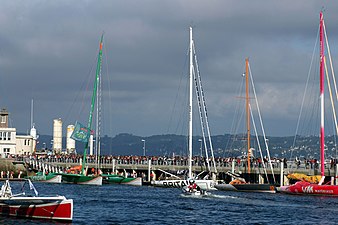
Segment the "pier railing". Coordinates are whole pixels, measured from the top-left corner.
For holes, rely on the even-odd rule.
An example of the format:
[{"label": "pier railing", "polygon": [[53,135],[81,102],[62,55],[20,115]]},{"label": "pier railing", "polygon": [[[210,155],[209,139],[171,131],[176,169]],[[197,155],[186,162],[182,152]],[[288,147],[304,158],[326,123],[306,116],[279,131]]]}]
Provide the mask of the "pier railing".
[{"label": "pier railing", "polygon": [[[98,159],[94,156],[88,156],[86,159],[88,168],[95,168],[98,164],[101,170],[105,170],[109,172],[114,172],[120,170],[148,170],[150,165],[152,170],[157,170],[180,171],[188,169],[188,158],[186,157],[137,156],[103,156]],[[48,155],[46,156],[35,156],[23,157],[22,160],[40,170],[44,170],[50,172],[57,172],[66,171],[68,168],[82,164],[82,157],[79,155],[70,156],[64,155]],[[298,172],[310,175],[319,174],[318,160],[306,160],[302,161],[298,160],[293,160],[288,162],[284,159],[279,159],[275,158],[271,162],[275,174],[280,173],[280,168],[283,164],[284,173],[293,172]],[[243,158],[222,158],[220,157],[215,159],[216,167],[218,173],[231,171],[233,169],[237,172],[247,172],[247,159]],[[212,160],[207,162],[205,158],[197,157],[193,157],[192,164],[193,171],[206,171],[209,162],[210,168],[214,167]],[[267,160],[254,159],[251,164],[251,171],[257,173],[263,173],[263,167],[266,166],[268,174],[272,172],[269,164]],[[326,175],[335,175],[336,161],[332,161],[325,164],[326,171]]]}]

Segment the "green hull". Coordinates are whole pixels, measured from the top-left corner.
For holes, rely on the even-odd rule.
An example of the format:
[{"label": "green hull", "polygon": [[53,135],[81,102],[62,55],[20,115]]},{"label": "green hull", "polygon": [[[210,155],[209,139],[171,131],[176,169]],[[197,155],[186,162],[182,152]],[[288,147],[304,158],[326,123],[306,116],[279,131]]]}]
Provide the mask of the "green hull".
[{"label": "green hull", "polygon": [[46,175],[45,175],[41,172],[37,172],[39,173],[35,173],[37,174],[33,176],[27,176],[27,178],[33,181],[52,182],[50,183],[61,183],[61,178],[58,177],[61,176],[57,173],[50,173]]},{"label": "green hull", "polygon": [[89,176],[77,174],[62,174],[62,182],[66,183],[81,184],[98,185],[102,185],[102,177],[98,176]]},{"label": "green hull", "polygon": [[137,178],[128,178],[123,176],[117,175],[105,174],[100,175],[103,177],[103,183],[108,184],[126,184],[134,182]]}]

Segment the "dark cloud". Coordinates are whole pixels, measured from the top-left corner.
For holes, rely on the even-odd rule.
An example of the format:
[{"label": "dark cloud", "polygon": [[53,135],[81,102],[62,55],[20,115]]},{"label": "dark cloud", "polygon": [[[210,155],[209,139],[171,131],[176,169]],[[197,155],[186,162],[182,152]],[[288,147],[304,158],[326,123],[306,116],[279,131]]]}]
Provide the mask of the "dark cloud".
[{"label": "dark cloud", "polygon": [[[30,104],[32,97],[35,102],[34,120],[40,134],[51,134],[53,119],[61,117],[66,125],[77,120],[86,121],[95,67],[99,36],[105,32],[103,67],[106,78],[104,85],[104,132],[110,135],[126,132],[144,136],[176,131],[167,129],[182,119],[173,117],[174,107],[181,106],[177,99],[182,100],[187,96],[178,92],[184,92],[187,72],[188,29],[191,24],[194,28],[194,36],[207,104],[212,135],[230,132],[234,110],[233,106],[244,67],[245,56],[249,58],[268,135],[293,135],[302,99],[302,95],[310,63],[318,29],[319,12],[324,4],[327,28],[332,46],[336,46],[337,38],[338,4],[332,1],[301,0],[297,1],[268,1],[264,0],[252,1],[171,1],[105,1],[34,1],[3,1],[0,10],[0,106],[8,108],[14,125],[21,133],[30,129]],[[332,48],[333,57],[338,55]]]}]

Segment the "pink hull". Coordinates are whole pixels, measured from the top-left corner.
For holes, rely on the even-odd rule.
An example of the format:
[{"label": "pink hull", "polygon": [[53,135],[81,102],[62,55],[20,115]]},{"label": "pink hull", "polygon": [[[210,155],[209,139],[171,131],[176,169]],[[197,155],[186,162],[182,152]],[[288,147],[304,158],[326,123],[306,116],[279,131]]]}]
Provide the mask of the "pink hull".
[{"label": "pink hull", "polygon": [[55,202],[39,204],[21,204],[21,205],[13,203],[5,204],[7,203],[0,203],[0,215],[5,216],[11,216],[29,218],[36,218],[41,219],[56,220],[71,221],[73,216],[73,202],[72,198],[67,200],[64,200],[60,202]]},{"label": "pink hull", "polygon": [[336,196],[338,197],[338,185],[322,185],[314,184],[307,182],[303,181],[299,181],[293,185],[287,186],[281,186],[280,188],[280,192],[291,194],[309,195]]}]

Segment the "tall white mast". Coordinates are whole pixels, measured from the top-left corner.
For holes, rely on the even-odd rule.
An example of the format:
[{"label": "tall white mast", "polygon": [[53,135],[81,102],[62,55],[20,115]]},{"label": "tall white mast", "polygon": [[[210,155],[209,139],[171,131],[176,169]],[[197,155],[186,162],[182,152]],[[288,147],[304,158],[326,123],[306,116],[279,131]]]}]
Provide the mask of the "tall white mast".
[{"label": "tall white mast", "polygon": [[31,101],[31,126],[30,127],[32,128],[34,124],[33,123],[33,106],[34,108],[33,103],[33,98]]},{"label": "tall white mast", "polygon": [[192,178],[192,137],[193,133],[192,120],[192,106],[193,96],[192,98],[193,92],[193,49],[193,44],[192,31],[192,27],[190,27],[190,44],[189,48],[190,62],[189,76],[190,80],[189,96],[189,165],[189,170],[188,177],[191,178]]}]

